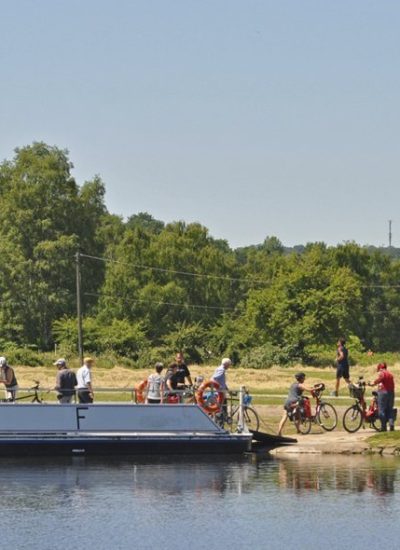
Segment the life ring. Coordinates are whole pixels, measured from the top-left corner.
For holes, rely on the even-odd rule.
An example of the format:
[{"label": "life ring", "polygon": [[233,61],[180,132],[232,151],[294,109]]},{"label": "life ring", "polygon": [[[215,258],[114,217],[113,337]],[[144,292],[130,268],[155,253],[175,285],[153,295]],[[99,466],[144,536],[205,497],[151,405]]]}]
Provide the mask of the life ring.
[{"label": "life ring", "polygon": [[202,383],[198,389],[196,393],[196,400],[199,406],[200,406],[207,412],[213,414],[219,412],[221,409],[225,396],[223,391],[219,391],[220,385],[217,381],[209,380]]},{"label": "life ring", "polygon": [[135,397],[136,403],[144,403],[145,401],[145,395],[144,393],[146,389],[148,384],[148,380],[143,380],[143,381],[136,385],[135,388]]}]

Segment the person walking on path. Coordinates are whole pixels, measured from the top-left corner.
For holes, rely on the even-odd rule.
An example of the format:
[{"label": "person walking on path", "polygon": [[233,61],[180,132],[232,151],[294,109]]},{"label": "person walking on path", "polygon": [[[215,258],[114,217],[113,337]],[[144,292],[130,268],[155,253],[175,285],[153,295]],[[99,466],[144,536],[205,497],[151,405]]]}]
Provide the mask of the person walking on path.
[{"label": "person walking on path", "polygon": [[0,357],[0,383],[4,384],[5,390],[5,396],[7,400],[15,401],[16,396],[18,391],[18,383],[15,374],[14,369],[10,366],[9,366],[5,357]]},{"label": "person walking on path", "polygon": [[63,358],[59,358],[53,365],[58,367],[58,370],[56,378],[56,384],[54,389],[57,390],[57,398],[60,404],[72,403],[71,402],[75,394],[75,387],[77,384],[77,378],[74,372],[70,369],[67,366],[66,360]]},{"label": "person walking on path", "polygon": [[[304,391],[312,392],[312,388],[309,387],[304,384],[306,376],[304,372],[300,372],[295,375],[296,381],[290,387],[288,396],[284,404],[284,412],[278,427],[278,436],[282,435],[283,428],[286,422],[302,395]],[[295,424],[297,433],[300,433],[299,426],[299,421],[295,419]]]},{"label": "person walking on path", "polygon": [[379,374],[375,381],[368,384],[371,386],[378,386],[378,412],[381,423],[381,431],[387,431],[387,423],[389,422],[390,431],[394,431],[394,421],[395,423],[394,412],[395,384],[393,375],[387,370],[387,366],[384,362],[377,365],[376,369]]},{"label": "person walking on path", "polygon": [[340,379],[343,377],[348,386],[351,382],[349,374],[349,369],[348,350],[345,346],[346,342],[345,338],[339,338],[337,343],[336,362],[336,381],[335,390],[330,394],[337,397],[339,393]]},{"label": "person walking on path", "polygon": [[94,397],[92,382],[91,368],[92,368],[94,361],[91,357],[86,357],[83,362],[83,366],[79,368],[76,375],[77,379],[77,392],[79,403],[93,403]]}]

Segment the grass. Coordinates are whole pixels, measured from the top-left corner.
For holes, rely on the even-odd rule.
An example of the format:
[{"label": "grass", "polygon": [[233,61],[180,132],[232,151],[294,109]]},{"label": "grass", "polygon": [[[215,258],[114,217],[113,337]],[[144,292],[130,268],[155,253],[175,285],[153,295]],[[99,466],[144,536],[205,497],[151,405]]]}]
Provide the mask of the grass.
[{"label": "grass", "polygon": [[400,431],[396,431],[393,432],[378,433],[372,436],[367,440],[371,447],[400,447]]}]

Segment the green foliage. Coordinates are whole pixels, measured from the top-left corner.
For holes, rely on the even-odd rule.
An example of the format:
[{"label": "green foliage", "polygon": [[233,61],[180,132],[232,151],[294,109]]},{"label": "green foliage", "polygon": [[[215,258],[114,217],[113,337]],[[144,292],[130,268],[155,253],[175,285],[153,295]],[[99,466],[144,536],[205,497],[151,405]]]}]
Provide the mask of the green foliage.
[{"label": "green foliage", "polygon": [[286,346],[282,347],[276,346],[270,343],[265,344],[257,347],[251,348],[245,353],[241,359],[241,365],[247,368],[260,369],[270,368],[274,365],[288,365],[300,363],[303,361],[303,354],[302,350],[295,346]]},{"label": "green foliage", "polygon": [[[140,353],[147,347],[148,343],[141,323],[131,323],[126,320],[113,319],[110,324],[102,324],[98,319],[91,317],[85,317],[82,323],[82,330],[84,338],[85,350],[89,353],[101,353],[110,354],[115,356],[124,356],[134,361],[138,359]],[[70,353],[76,348],[77,328],[76,319],[65,317],[54,322],[53,327],[53,332],[58,342],[60,351]]]},{"label": "green foliage", "polygon": [[44,365],[43,360],[40,354],[34,351],[28,347],[19,347],[13,343],[10,342],[0,341],[1,349],[1,354],[6,356],[7,360],[10,365],[19,365],[30,366],[34,367]]},{"label": "green foliage", "polygon": [[[108,213],[104,203],[105,185],[98,176],[79,186],[71,175],[72,164],[66,151],[39,142],[16,150],[13,159],[0,164],[0,338],[23,350],[32,344],[49,351],[56,342],[65,354],[75,353],[77,345],[75,278],[75,253],[82,252],[81,272],[84,324],[84,347],[89,353],[105,353],[111,363],[122,356],[133,365],[149,365],[160,359],[168,362],[180,348],[191,362],[215,362],[225,355],[240,363],[259,368],[277,363],[310,362],[329,365],[334,361],[336,341],[340,335],[347,337],[352,361],[364,361],[370,348],[378,355],[397,351],[400,330],[399,255],[350,242],[334,247],[313,243],[288,249],[275,237],[266,237],[263,243],[232,251],[226,241],[213,238],[202,224],[179,221],[167,224],[144,212],[133,214],[126,223],[119,217]],[[108,258],[104,262],[93,257]]]},{"label": "green foliage", "polygon": [[[98,177],[87,183],[80,189],[70,174],[72,164],[68,158],[68,152],[42,143],[35,143],[31,146],[18,149],[12,162],[6,162],[0,165],[1,200],[0,205],[0,253],[2,260],[0,267],[0,336],[20,343],[35,342],[46,350],[53,346],[52,322],[63,315],[71,315],[75,308],[75,296],[74,254],[80,248],[95,255],[102,252],[103,246],[97,236],[97,228],[106,212],[104,204],[104,186]],[[93,292],[102,283],[103,271],[92,267],[84,268],[83,292]]]},{"label": "green foliage", "polygon": [[194,323],[190,325],[185,322],[177,323],[174,330],[166,335],[164,339],[164,343],[166,348],[171,355],[179,351],[184,351],[186,359],[191,362],[199,364],[202,363],[207,354],[205,349],[206,339],[206,333],[200,322]]}]

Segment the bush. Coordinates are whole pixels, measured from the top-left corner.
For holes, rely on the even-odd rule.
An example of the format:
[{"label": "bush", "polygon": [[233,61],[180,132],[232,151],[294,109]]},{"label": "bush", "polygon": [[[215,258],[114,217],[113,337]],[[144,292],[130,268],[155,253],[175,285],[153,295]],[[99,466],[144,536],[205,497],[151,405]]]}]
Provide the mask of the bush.
[{"label": "bush", "polygon": [[40,366],[44,364],[42,359],[40,355],[36,352],[32,350],[27,347],[18,347],[11,343],[7,343],[9,344],[2,348],[2,354],[6,356],[7,362],[11,365],[15,364],[19,365],[23,365],[35,367],[36,366]]},{"label": "bush", "polygon": [[261,346],[253,348],[244,354],[243,355],[241,361],[241,365],[248,368],[260,369],[269,368],[275,365],[287,365],[295,363],[303,362],[304,358],[304,353],[302,349],[297,346],[290,346],[292,345],[278,347],[269,342]]},{"label": "bush", "polygon": [[[141,323],[132,323],[126,320],[113,319],[111,323],[105,325],[100,323],[99,320],[93,317],[88,317],[83,319],[82,325],[83,332],[84,348],[86,352],[95,354],[104,353],[114,356],[124,356],[132,360],[137,361],[141,351],[147,347],[147,341],[144,330]],[[77,324],[75,319],[65,317],[54,322],[53,327],[53,332],[57,340],[60,351],[66,354],[76,353],[77,347]]]}]

